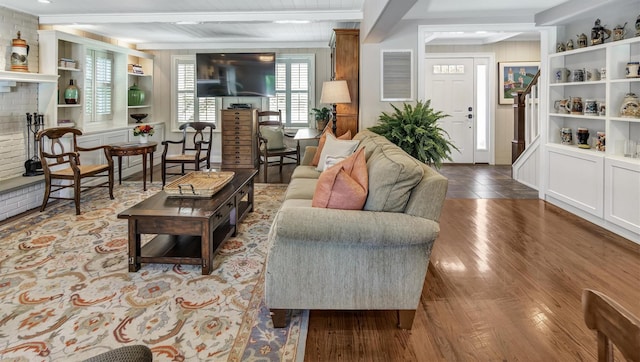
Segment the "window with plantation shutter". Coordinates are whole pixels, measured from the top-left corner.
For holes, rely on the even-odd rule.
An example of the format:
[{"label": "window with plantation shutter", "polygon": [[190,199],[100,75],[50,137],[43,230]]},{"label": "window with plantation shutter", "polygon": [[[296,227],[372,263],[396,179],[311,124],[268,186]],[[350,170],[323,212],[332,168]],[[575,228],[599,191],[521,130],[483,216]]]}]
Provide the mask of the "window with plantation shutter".
[{"label": "window with plantation shutter", "polygon": [[178,128],[181,123],[198,121],[201,122],[216,122],[216,97],[202,97],[198,98],[196,94],[196,58],[194,54],[193,56],[173,56],[173,62],[172,83],[173,99],[172,110],[174,122],[174,128]]},{"label": "window with plantation shutter", "polygon": [[281,110],[283,119],[287,127],[308,127],[310,119],[310,101],[313,99],[312,94],[314,81],[313,77],[314,71],[314,56],[311,54],[296,54],[292,55],[278,55],[276,61],[276,96],[269,99],[269,110]]},{"label": "window with plantation shutter", "polygon": [[113,119],[113,54],[108,52],[88,50],[86,56],[86,68],[84,90],[84,95],[85,113],[89,122],[99,122]]}]

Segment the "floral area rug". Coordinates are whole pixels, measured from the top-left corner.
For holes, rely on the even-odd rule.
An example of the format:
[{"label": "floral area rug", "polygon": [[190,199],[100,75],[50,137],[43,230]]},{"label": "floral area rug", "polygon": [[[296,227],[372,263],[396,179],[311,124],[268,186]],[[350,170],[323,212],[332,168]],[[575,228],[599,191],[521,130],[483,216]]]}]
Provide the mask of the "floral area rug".
[{"label": "floral area rug", "polygon": [[141,183],[131,182],[115,187],[116,200],[110,200],[105,190],[92,190],[82,196],[82,214],[76,216],[72,202],[61,202],[49,206],[45,213],[36,212],[0,227],[0,361],[79,361],[125,345],[144,344],[151,348],[155,361],[295,361],[303,358],[308,314],[293,312],[287,328],[274,329],[268,311],[263,302],[264,266],[268,249],[267,234],[274,215],[280,205],[286,186],[256,184],[254,211],[240,225],[238,235],[224,242],[215,254],[213,273],[202,276],[200,267],[191,265],[143,264],[138,272],[128,273],[127,220],[116,219],[118,213],[159,191],[156,184],[143,193]]}]

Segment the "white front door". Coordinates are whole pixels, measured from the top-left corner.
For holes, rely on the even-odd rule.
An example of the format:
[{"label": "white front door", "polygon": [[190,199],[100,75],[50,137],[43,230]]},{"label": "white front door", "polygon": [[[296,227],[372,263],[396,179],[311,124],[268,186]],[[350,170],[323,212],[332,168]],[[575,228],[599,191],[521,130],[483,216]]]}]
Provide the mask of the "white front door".
[{"label": "white front door", "polygon": [[431,107],[435,110],[451,115],[440,120],[440,125],[448,134],[453,144],[457,147],[458,151],[453,150],[451,154],[454,163],[475,163],[474,157],[475,111],[474,106],[475,102],[474,83],[474,58],[427,58],[425,62],[425,99],[431,100]]}]

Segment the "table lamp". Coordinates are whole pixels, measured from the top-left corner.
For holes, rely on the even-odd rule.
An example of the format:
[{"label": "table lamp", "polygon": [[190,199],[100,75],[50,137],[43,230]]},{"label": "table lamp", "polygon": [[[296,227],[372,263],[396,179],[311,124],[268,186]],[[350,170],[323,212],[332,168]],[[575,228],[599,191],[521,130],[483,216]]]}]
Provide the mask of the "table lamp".
[{"label": "table lamp", "polygon": [[336,104],[341,103],[351,103],[351,100],[346,80],[336,80],[332,81],[327,81],[323,82],[323,84],[320,102],[327,104],[332,104],[332,113],[333,121],[332,130],[335,136],[337,131],[337,113]]}]

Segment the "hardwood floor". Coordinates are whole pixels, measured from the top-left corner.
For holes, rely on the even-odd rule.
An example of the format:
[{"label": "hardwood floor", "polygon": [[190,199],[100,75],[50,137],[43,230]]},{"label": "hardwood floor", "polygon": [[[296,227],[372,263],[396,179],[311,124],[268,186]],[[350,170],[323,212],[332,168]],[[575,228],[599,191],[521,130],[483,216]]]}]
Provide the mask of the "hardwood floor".
[{"label": "hardwood floor", "polygon": [[596,361],[596,335],[584,325],[581,309],[581,290],[588,287],[604,292],[636,315],[640,315],[640,246],[540,200],[500,199],[457,199],[447,198],[441,219],[441,233],[434,245],[420,303],[412,331],[405,331],[395,328],[395,313],[391,311],[359,311],[355,312],[311,311],[305,361]]},{"label": "hardwood floor", "polygon": [[[448,194],[441,219],[441,233],[434,245],[421,299],[412,331],[396,329],[396,313],[391,311],[311,311],[305,358],[306,362],[319,361],[596,361],[596,335],[584,325],[581,308],[581,292],[583,288],[592,288],[605,293],[635,314],[640,316],[640,246],[532,196],[531,189],[524,188],[519,199],[508,198],[507,191],[494,190],[499,186],[504,190],[519,189],[518,183],[505,176],[504,168],[488,166],[444,166],[441,172],[450,178],[455,191]],[[289,167],[281,177],[273,167],[269,175],[270,182],[288,182],[293,168]],[[495,189],[488,192],[482,185]]]}]

